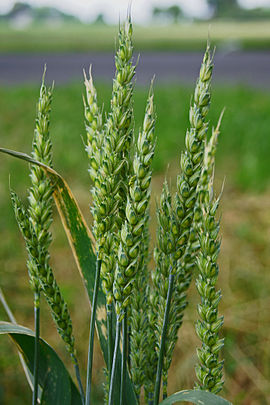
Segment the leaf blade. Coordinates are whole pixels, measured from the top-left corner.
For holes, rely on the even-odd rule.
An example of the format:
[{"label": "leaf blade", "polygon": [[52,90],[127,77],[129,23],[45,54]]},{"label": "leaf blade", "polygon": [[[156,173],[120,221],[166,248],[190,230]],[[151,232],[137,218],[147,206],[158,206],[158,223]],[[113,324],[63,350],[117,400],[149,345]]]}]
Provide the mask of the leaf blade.
[{"label": "leaf blade", "polygon": [[[80,395],[67,370],[63,363],[51,346],[41,338],[40,341],[40,359],[39,380],[39,384],[43,390],[41,400],[41,404],[45,405],[61,405],[64,403],[68,405],[81,405]],[[16,345],[19,351],[23,356],[26,363],[31,373],[33,373],[34,361],[34,347],[35,333],[30,329],[13,323],[0,321],[0,334],[8,334]]]},{"label": "leaf blade", "polygon": [[[27,380],[30,387],[33,392],[34,381],[34,377],[27,366],[25,361],[21,353],[19,352],[18,354]],[[6,300],[2,290],[0,286],[0,300],[9,319],[11,323],[16,324],[17,324],[16,320]],[[42,392],[41,391],[40,386],[38,392],[38,398],[40,402]]]},{"label": "leaf blade", "polygon": [[178,402],[192,402],[193,404],[200,405],[232,405],[229,401],[212,393],[200,390],[183,390],[172,395],[161,402],[160,405],[172,405]]}]

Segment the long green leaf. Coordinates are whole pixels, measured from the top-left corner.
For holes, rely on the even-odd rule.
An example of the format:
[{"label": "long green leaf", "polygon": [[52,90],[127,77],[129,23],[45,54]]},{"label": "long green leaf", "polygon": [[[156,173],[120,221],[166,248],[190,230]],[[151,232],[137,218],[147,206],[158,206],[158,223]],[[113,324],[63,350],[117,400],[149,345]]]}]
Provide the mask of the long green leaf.
[{"label": "long green leaf", "polygon": [[[0,152],[5,153],[33,164],[38,165],[43,168],[46,174],[51,180],[54,187],[54,199],[76,262],[88,294],[90,303],[92,302],[95,279],[95,274],[96,258],[93,247],[95,242],[92,234],[88,227],[74,196],[66,182],[61,175],[51,168],[33,159],[26,154],[2,148],[0,148]],[[98,295],[96,319],[96,326],[100,344],[105,362],[107,362],[107,339],[106,316],[106,299],[102,289]],[[128,375],[126,380],[125,403],[132,405],[136,405],[137,402],[133,387]],[[120,386],[120,362],[118,363],[117,382]],[[119,403],[119,398],[116,397],[115,402]]]},{"label": "long green leaf", "polygon": [[231,403],[223,398],[216,395],[212,393],[200,390],[183,390],[172,395],[160,403],[160,405],[170,405],[174,404],[178,402],[190,402],[197,405],[232,405]]},{"label": "long green leaf", "polygon": [[[43,390],[41,400],[41,405],[60,405],[64,404],[69,405],[81,405],[81,401],[79,393],[70,376],[65,366],[54,350],[42,339],[40,339],[40,359],[39,380],[39,384]],[[26,363],[31,373],[33,373],[34,361],[34,353],[35,335],[33,331],[29,329],[19,325],[7,322],[0,322],[0,334],[8,334],[16,345],[19,351],[23,356]]]},{"label": "long green leaf", "polygon": [[[17,324],[16,320],[6,300],[2,290],[0,286],[0,300],[9,319],[11,323],[16,324]],[[19,352],[18,354],[24,371],[31,390],[33,390],[34,382],[34,378],[32,374],[27,366],[23,357],[21,353]],[[39,389],[38,395],[38,399],[40,402],[41,397],[42,391],[43,390]]]}]

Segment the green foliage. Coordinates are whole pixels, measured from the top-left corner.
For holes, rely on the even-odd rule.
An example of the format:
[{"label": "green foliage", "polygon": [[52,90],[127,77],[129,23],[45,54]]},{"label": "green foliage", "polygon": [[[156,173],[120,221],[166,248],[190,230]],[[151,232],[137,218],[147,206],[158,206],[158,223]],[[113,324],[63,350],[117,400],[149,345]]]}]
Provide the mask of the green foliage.
[{"label": "green foliage", "polygon": [[[40,341],[40,356],[39,379],[39,384],[42,390],[41,403],[49,405],[55,404],[59,405],[64,403],[68,405],[78,405],[81,403],[79,393],[64,365],[56,353],[42,338]],[[4,322],[0,322],[0,334],[8,334],[14,343],[19,347],[27,366],[33,375],[34,363],[34,352],[35,336],[34,332],[27,328],[13,323]]]},{"label": "green foliage", "polygon": [[13,5],[12,9],[5,14],[0,14],[0,20],[6,22],[12,21],[14,19],[18,16],[26,14],[33,19],[32,25],[45,23],[45,24],[56,19],[58,22],[61,18],[62,22],[75,22],[79,23],[79,19],[72,15],[67,14],[53,7],[34,7],[30,5],[26,2],[17,2]]},{"label": "green foliage", "polygon": [[238,4],[237,0],[228,0],[224,2],[220,0],[207,0],[207,1],[213,12],[213,17],[218,18],[233,18],[241,8]]},{"label": "green foliage", "polygon": [[166,8],[162,8],[156,7],[153,8],[152,13],[153,18],[157,18],[159,17],[171,20],[171,22],[176,24],[182,16],[183,19],[183,13],[181,9],[178,5],[173,5]]},{"label": "green foliage", "polygon": [[[270,147],[270,139],[268,135],[268,130],[270,123],[268,112],[270,108],[270,94],[265,91],[241,87],[221,87],[216,83],[213,89],[213,101],[209,115],[211,122],[216,123],[222,108],[226,105],[226,111],[222,123],[222,128],[225,136],[220,137],[217,158],[216,171],[219,177],[225,176],[230,178],[231,185],[241,190],[258,191],[266,190],[270,182],[268,166],[268,151]],[[88,180],[87,165],[82,144],[79,139],[84,130],[82,111],[78,109],[74,109],[74,105],[81,105],[82,85],[71,84],[66,86],[59,86],[54,89],[54,106],[51,124],[51,132],[54,143],[54,166],[61,168],[70,184],[80,189],[84,188]],[[181,150],[184,146],[184,135],[188,122],[188,111],[190,100],[191,87],[176,85],[161,85],[155,84],[155,100],[157,117],[156,128],[158,140],[153,161],[153,169],[155,174],[163,172],[167,166],[166,162],[174,162],[178,157]],[[37,86],[21,87],[0,87],[0,108],[2,112],[2,118],[0,124],[2,145],[7,147],[11,144],[17,149],[30,152],[29,133],[33,133],[33,124],[35,117],[35,98],[38,90]],[[8,192],[8,175],[12,172],[11,181],[18,192],[23,192],[28,185],[28,177],[25,171],[22,171],[19,162],[11,160],[5,162],[0,172],[1,188],[1,210],[3,214],[0,220],[1,228],[14,233],[14,223],[8,200],[2,197]],[[135,132],[137,134],[144,114],[147,91],[144,87],[137,87],[134,97],[134,114],[138,119],[135,123]],[[102,84],[98,82],[96,86],[99,96],[104,102],[104,112],[108,111],[111,88],[110,84]],[[63,149],[72,150],[74,153],[63,153]],[[81,174],[75,169],[81,167]],[[260,131],[256,130],[260,121]],[[15,112],[17,119],[12,119]],[[1,249],[6,246],[2,244]]]},{"label": "green foliage", "polygon": [[177,402],[187,402],[187,401],[197,405],[232,405],[231,403],[226,400],[222,398],[207,392],[194,390],[195,391],[189,390],[185,390],[176,393],[172,395],[165,400],[160,403],[160,405],[171,405]]},{"label": "green foliage", "polygon": [[[177,192],[173,197],[165,181],[157,213],[158,221],[157,246],[155,252],[156,268],[151,270],[149,264],[149,207],[152,164],[155,147],[155,114],[152,85],[148,96],[142,128],[136,138],[133,129],[133,78],[136,70],[133,64],[132,27],[129,18],[119,32],[119,46],[115,57],[116,70],[109,114],[104,119],[97,103],[97,95],[90,72],[90,79],[85,78],[86,91],[85,112],[87,139],[86,149],[90,164],[90,176],[93,183],[93,236],[88,228],[76,201],[65,180],[51,166],[51,145],[48,133],[51,97],[42,83],[32,157],[0,147],[0,151],[31,163],[32,186],[30,196],[30,208],[28,213],[16,193],[12,191],[12,200],[17,221],[25,241],[30,263],[28,267],[31,281],[36,289],[40,286],[48,302],[59,333],[64,341],[74,363],[82,404],[84,404],[84,396],[68,307],[61,293],[49,263],[48,247],[51,238],[49,232],[52,193],[92,306],[89,349],[86,405],[90,404],[94,322],[96,323],[99,340],[106,366],[105,402],[111,405],[138,405],[143,386],[147,405],[159,404],[161,376],[163,380],[163,399],[167,396],[168,373],[179,329],[187,302],[186,291],[190,284],[196,255],[200,274],[196,285],[203,300],[198,310],[203,321],[197,322],[197,331],[204,344],[198,351],[200,365],[197,370],[201,391],[179,393],[177,397],[198,401],[204,397],[210,401],[216,397],[206,391],[218,392],[222,386],[222,363],[219,359],[219,351],[223,344],[218,335],[223,321],[217,314],[217,306],[221,296],[215,289],[218,270],[216,262],[219,245],[218,233],[219,225],[215,217],[218,204],[212,198],[211,184],[216,146],[216,131],[207,143],[208,122],[206,118],[210,107],[210,87],[213,64],[209,44],[205,52],[190,111],[190,127],[186,134],[186,151],[181,154],[181,174],[177,177]],[[42,403],[51,405],[55,396],[67,403],[73,400],[70,380],[60,366],[59,372],[49,368],[46,382],[41,383],[43,390]],[[35,341],[40,345],[40,354],[36,349],[33,356],[35,365],[38,359],[42,360],[42,346],[36,333]],[[201,250],[192,249],[191,238],[197,231]],[[34,373],[34,386],[45,373],[41,363],[41,374]],[[195,222],[195,210],[202,210],[200,221]],[[103,289],[99,284],[99,268]],[[153,285],[149,278],[153,271]],[[24,347],[25,359],[29,358]]]},{"label": "green foliage", "polygon": [[[55,53],[66,52],[111,51],[115,46],[115,34],[117,27],[108,25],[96,24],[64,24],[59,27],[47,27],[42,24],[37,24],[24,30],[17,30],[10,28],[6,23],[0,22],[0,32],[2,40],[0,44],[0,51],[4,53],[20,52],[51,52]],[[134,33],[134,47],[139,52],[148,50],[165,51],[189,51],[193,50],[201,51],[205,45],[205,39],[208,35],[209,29],[209,21],[204,21],[187,24],[137,26]],[[243,21],[238,24],[234,21],[211,21],[211,42],[221,49],[232,41],[242,49],[265,50],[269,49],[270,40],[269,33],[269,12],[257,10],[241,10]],[[246,21],[247,14],[254,15],[254,21]],[[260,18],[265,21],[256,21],[256,16]]]}]

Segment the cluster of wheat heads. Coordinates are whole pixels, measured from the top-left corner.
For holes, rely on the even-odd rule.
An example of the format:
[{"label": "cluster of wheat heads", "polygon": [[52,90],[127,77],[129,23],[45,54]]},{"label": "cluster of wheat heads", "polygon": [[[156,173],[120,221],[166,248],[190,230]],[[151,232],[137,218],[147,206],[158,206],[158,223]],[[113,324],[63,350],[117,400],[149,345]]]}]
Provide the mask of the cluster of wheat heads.
[{"label": "cluster of wheat heads", "polygon": [[[89,172],[92,183],[91,189],[94,243],[89,234],[72,195],[63,179],[52,168],[52,147],[49,134],[49,117],[53,91],[42,83],[38,105],[32,157],[1,149],[31,162],[30,175],[32,184],[29,193],[29,205],[26,209],[15,192],[11,193],[16,218],[26,243],[28,254],[28,271],[35,298],[35,352],[33,365],[27,360],[33,383],[33,405],[36,405],[41,391],[49,404],[49,387],[43,380],[42,354],[39,349],[39,296],[45,294],[59,333],[65,343],[75,367],[80,396],[76,403],[76,388],[71,384],[70,404],[81,403],[87,405],[91,403],[92,362],[95,324],[106,364],[104,391],[105,403],[109,405],[135,405],[141,403],[156,405],[160,403],[160,392],[162,386],[162,403],[169,404],[183,400],[195,403],[220,404],[228,402],[217,396],[223,385],[223,362],[219,357],[223,342],[219,335],[224,320],[217,311],[221,293],[216,287],[218,272],[217,260],[220,247],[219,232],[219,221],[216,217],[219,200],[215,198],[213,190],[214,164],[219,124],[208,138],[208,112],[210,107],[213,57],[208,43],[190,107],[189,126],[185,138],[185,149],[181,156],[176,190],[173,194],[165,179],[157,210],[158,227],[154,252],[154,268],[150,270],[149,227],[149,211],[152,171],[151,167],[156,145],[154,92],[152,83],[147,97],[144,117],[139,134],[134,133],[133,96],[136,65],[133,61],[132,22],[128,18],[119,31],[110,111],[106,115],[99,106],[91,72],[85,76],[84,110],[86,135],[86,150],[89,160]],[[70,239],[92,303],[89,340],[86,393],[81,380],[69,312],[49,263],[50,227],[52,220],[52,206],[53,196],[56,201]],[[196,366],[197,381],[193,390],[184,391],[167,398],[168,373],[187,303],[187,291],[194,277],[201,302],[197,305],[199,317],[195,329],[203,345],[197,350],[198,362]],[[61,397],[57,404],[64,403]],[[103,313],[102,319],[97,315]]]}]

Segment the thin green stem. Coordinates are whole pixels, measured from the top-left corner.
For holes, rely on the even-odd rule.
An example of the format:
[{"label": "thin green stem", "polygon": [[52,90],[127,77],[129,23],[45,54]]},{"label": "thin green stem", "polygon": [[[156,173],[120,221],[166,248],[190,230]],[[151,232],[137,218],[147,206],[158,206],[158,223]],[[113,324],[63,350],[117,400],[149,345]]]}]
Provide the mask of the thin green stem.
[{"label": "thin green stem", "polygon": [[35,337],[34,358],[34,381],[32,399],[32,405],[37,405],[38,395],[38,390],[39,368],[39,345],[40,323],[40,293],[37,289],[34,294],[34,306],[35,328]]},{"label": "thin green stem", "polygon": [[108,304],[106,305],[107,317],[107,335],[108,353],[108,357],[107,364],[109,380],[110,380],[111,376],[111,372],[113,356],[113,345],[112,326],[112,304]]},{"label": "thin green stem", "polygon": [[131,341],[130,343],[131,339],[131,327],[132,326],[128,325],[127,334],[127,365],[130,372],[131,366],[130,361]]},{"label": "thin green stem", "polygon": [[121,370],[121,377],[120,396],[120,405],[124,405],[124,394],[126,378],[127,364],[127,312],[125,309],[125,314],[123,319],[122,322],[122,349]]},{"label": "thin green stem", "polygon": [[101,261],[97,256],[96,267],[95,283],[94,287],[92,303],[92,309],[90,323],[89,342],[88,355],[87,374],[86,397],[85,405],[90,405],[91,401],[92,376],[93,357],[94,339],[95,324],[96,312],[98,292],[100,283],[100,275]]},{"label": "thin green stem", "polygon": [[0,287],[0,300],[4,308],[6,313],[7,313],[7,315],[11,322],[15,324],[17,323],[15,317],[14,317],[12,312],[8,305],[2,290]]},{"label": "thin green stem", "polygon": [[168,386],[167,377],[165,381],[165,379],[163,379],[163,400],[164,400],[166,399],[168,395],[167,394],[167,384]]},{"label": "thin green stem", "polygon": [[153,392],[149,393],[148,400],[148,405],[154,405],[154,402],[153,393],[151,393]]},{"label": "thin green stem", "polygon": [[82,383],[80,373],[78,361],[76,357],[75,356],[71,356],[73,357],[74,366],[77,382],[78,382],[79,390],[81,398],[82,405],[84,405],[85,401],[84,392]]},{"label": "thin green stem", "polygon": [[169,283],[167,295],[165,311],[162,330],[162,334],[161,338],[159,355],[158,362],[156,378],[154,396],[154,405],[158,405],[159,399],[161,380],[162,371],[164,354],[165,344],[167,335],[167,331],[169,316],[171,300],[173,290],[174,278],[174,273],[173,275],[170,271],[169,279]]},{"label": "thin green stem", "polygon": [[109,392],[109,396],[108,405],[113,405],[113,399],[115,387],[115,383],[116,371],[117,366],[118,354],[121,326],[121,320],[120,323],[117,319],[116,328],[115,344],[114,351],[113,360],[111,374],[110,385]]}]

